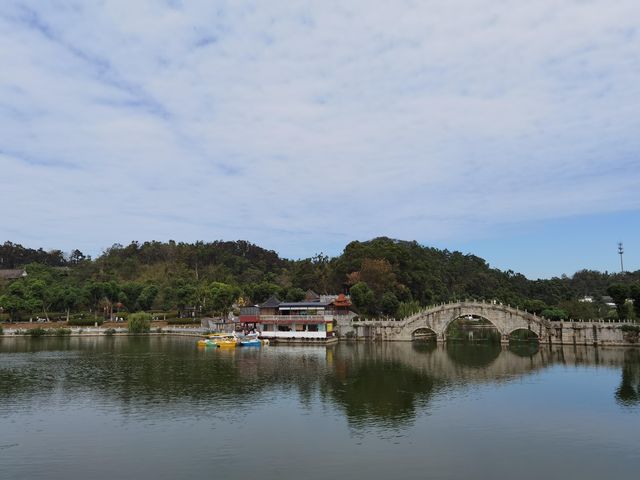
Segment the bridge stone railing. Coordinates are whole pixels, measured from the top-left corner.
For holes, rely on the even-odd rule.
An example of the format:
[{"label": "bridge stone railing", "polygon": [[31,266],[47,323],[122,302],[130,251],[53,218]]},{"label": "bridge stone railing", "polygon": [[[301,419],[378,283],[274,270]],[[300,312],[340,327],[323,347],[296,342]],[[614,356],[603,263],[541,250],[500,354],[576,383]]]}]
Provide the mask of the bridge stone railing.
[{"label": "bridge stone railing", "polygon": [[620,327],[630,322],[609,323],[601,320],[591,321],[584,321],[555,322],[527,311],[495,301],[482,301],[468,300],[436,305],[426,308],[403,320],[386,319],[374,320],[360,320],[338,321],[337,332],[343,337],[364,338],[393,341],[411,341],[416,331],[428,329],[435,334],[438,341],[446,341],[446,331],[451,322],[458,318],[470,315],[480,316],[493,324],[501,334],[503,342],[508,342],[510,334],[515,330],[526,329],[535,333],[540,342],[552,344],[595,344],[626,345],[634,343],[633,335],[626,335]]}]

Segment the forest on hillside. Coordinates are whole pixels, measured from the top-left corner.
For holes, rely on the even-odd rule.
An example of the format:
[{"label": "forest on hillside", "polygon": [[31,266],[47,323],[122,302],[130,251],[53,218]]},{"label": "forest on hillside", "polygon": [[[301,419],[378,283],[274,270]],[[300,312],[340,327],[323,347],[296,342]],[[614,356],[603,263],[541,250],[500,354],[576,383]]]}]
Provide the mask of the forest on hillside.
[{"label": "forest on hillside", "polygon": [[[347,245],[341,255],[331,258],[322,254],[299,260],[282,259],[277,253],[245,241],[224,241],[185,243],[152,241],[143,243],[133,242],[126,246],[115,244],[96,258],[86,257],[79,249],[66,254],[59,250],[30,249],[8,241],[0,246],[0,269],[26,269],[27,276],[14,279],[0,278],[0,305],[2,318],[16,320],[36,316],[67,316],[92,312],[95,317],[143,310],[169,312],[179,316],[188,314],[225,316],[240,305],[250,305],[262,302],[272,295],[291,301],[302,299],[309,288],[320,294],[349,293],[360,316],[402,318],[425,306],[460,299],[495,299],[554,319],[573,318],[635,318],[637,313],[626,299],[631,297],[640,308],[640,272],[613,273],[582,270],[572,275],[540,280],[530,280],[518,273],[491,268],[485,260],[474,255],[428,247],[415,242],[380,237],[367,241],[353,241]],[[608,307],[601,299],[607,295],[612,297],[618,308]],[[593,298],[592,302],[578,301],[587,295]]]}]

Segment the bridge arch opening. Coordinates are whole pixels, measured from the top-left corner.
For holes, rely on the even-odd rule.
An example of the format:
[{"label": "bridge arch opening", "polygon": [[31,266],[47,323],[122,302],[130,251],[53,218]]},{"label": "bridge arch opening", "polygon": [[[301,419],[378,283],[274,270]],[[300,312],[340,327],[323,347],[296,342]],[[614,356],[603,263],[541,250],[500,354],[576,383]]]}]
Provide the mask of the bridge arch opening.
[{"label": "bridge arch opening", "polygon": [[499,344],[501,339],[501,333],[497,327],[488,319],[479,315],[473,314],[463,314],[452,319],[445,328],[445,334],[447,342],[466,343],[484,343]]},{"label": "bridge arch opening", "polygon": [[435,342],[437,338],[437,335],[435,331],[427,327],[422,327],[413,331],[411,335],[411,340],[414,342],[419,342],[426,343]]},{"label": "bridge arch opening", "polygon": [[509,333],[509,343],[539,343],[539,336],[535,332],[530,329],[522,328],[517,328]]}]

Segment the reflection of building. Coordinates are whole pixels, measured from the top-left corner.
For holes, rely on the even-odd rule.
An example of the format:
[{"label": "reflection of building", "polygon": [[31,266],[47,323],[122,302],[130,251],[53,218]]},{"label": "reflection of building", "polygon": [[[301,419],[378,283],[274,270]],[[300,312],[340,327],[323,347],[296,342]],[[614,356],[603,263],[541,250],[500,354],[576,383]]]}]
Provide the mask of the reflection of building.
[{"label": "reflection of building", "polygon": [[334,338],[334,323],[339,317],[352,315],[350,299],[344,295],[320,297],[309,291],[304,301],[296,302],[282,302],[274,295],[260,305],[242,308],[240,315],[240,323],[247,325],[255,325],[264,338],[288,340],[307,339],[315,339],[320,340]]}]

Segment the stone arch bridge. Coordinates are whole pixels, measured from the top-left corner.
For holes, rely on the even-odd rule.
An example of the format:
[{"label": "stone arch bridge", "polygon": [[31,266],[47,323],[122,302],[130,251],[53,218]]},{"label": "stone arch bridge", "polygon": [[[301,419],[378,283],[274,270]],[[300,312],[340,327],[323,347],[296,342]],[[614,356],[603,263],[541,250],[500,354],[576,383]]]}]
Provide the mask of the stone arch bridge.
[{"label": "stone arch bridge", "polygon": [[535,334],[540,342],[558,343],[553,341],[553,337],[561,335],[549,320],[528,312],[496,302],[462,301],[427,308],[401,321],[389,320],[369,320],[361,321],[351,320],[348,325],[338,325],[343,332],[350,329],[356,337],[365,337],[384,340],[410,341],[414,339],[417,332],[432,331],[438,341],[446,341],[447,329],[452,322],[458,318],[471,316],[480,317],[490,322],[501,334],[503,342],[508,342],[510,334],[515,331],[521,329],[529,330]]},{"label": "stone arch bridge", "polygon": [[447,329],[454,320],[468,316],[480,317],[490,322],[500,332],[502,343],[508,343],[510,334],[519,329],[529,330],[536,335],[540,343],[579,345],[640,346],[640,338],[637,325],[632,325],[632,321],[609,322],[601,320],[556,321],[552,322],[547,319],[519,309],[493,301],[489,302],[479,301],[459,301],[427,308],[401,321],[389,320],[373,320],[359,321],[349,318],[337,321],[337,332],[343,338],[367,339],[393,341],[410,341],[415,339],[418,332],[432,332],[439,343],[447,340]]}]

